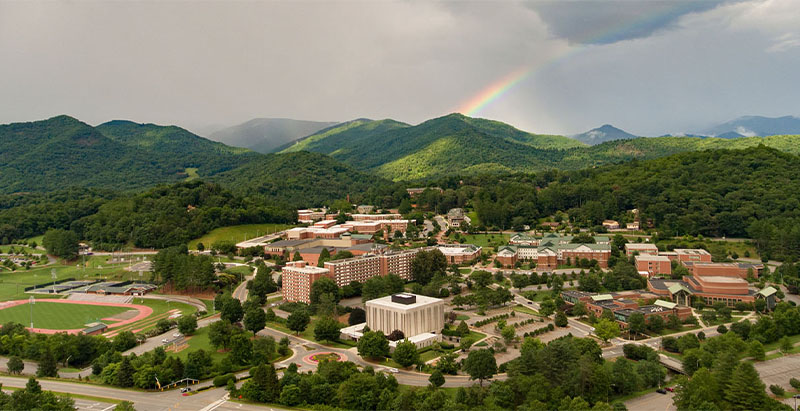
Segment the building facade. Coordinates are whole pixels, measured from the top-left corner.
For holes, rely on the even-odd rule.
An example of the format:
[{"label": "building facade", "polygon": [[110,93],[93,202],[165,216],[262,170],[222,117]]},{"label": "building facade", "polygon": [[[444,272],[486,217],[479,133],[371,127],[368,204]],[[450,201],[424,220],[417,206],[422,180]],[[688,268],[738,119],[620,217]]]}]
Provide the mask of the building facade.
[{"label": "building facade", "polygon": [[310,295],[311,285],[320,278],[324,276],[328,276],[329,272],[327,269],[309,265],[304,261],[288,262],[283,268],[281,273],[282,277],[282,289],[284,300],[291,302],[299,302],[310,303]]},{"label": "building facade", "polygon": [[439,335],[444,327],[444,311],[445,305],[444,300],[420,295],[403,293],[371,300],[366,302],[366,308],[367,326],[374,331],[381,331],[387,335],[396,330],[400,330],[408,338],[422,334],[429,333]]}]

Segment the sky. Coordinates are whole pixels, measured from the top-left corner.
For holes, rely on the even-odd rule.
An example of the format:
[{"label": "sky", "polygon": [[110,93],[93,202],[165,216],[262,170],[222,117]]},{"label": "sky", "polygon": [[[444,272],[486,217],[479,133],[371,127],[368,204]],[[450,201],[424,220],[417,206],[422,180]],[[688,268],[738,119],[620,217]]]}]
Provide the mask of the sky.
[{"label": "sky", "polygon": [[93,125],[114,119],[181,125],[199,133],[261,117],[279,117],[308,120],[343,121],[358,118],[390,118],[414,124],[453,112],[503,121],[529,132],[575,134],[608,123],[642,136],[692,132],[745,115],[800,115],[800,0],[560,1],[491,1],[425,2],[410,1],[116,2],[68,1],[58,2],[0,1],[0,123],[38,120],[65,113]]}]

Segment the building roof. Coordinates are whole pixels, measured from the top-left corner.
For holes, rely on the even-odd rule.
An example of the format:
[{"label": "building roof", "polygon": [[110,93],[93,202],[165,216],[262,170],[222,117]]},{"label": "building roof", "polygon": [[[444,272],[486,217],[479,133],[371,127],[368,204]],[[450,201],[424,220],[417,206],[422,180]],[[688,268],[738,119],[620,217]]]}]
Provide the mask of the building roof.
[{"label": "building roof", "polygon": [[367,301],[366,306],[377,306],[391,309],[397,311],[405,311],[418,308],[424,306],[441,303],[445,300],[421,295],[405,293],[416,297],[416,302],[412,304],[404,304],[393,302],[391,295]]},{"label": "building roof", "polygon": [[303,267],[289,266],[284,266],[282,270],[285,271],[292,271],[297,272],[303,274],[325,274],[329,273],[329,270],[325,268],[308,265]]},{"label": "building roof", "polygon": [[475,252],[480,250],[482,248],[471,244],[449,244],[445,245],[440,245],[436,247],[444,254],[448,255],[471,254]]},{"label": "building roof", "polygon": [[613,300],[613,296],[609,294],[597,294],[599,295],[595,295],[591,296],[591,299],[595,302]]},{"label": "building roof", "polygon": [[649,243],[626,243],[625,246],[626,249],[637,250],[657,250],[657,246],[655,244]]},{"label": "building roof", "polygon": [[109,326],[103,323],[99,323],[94,325],[93,325],[84,329],[82,333],[89,334],[98,331],[106,330]]},{"label": "building roof", "polygon": [[645,261],[671,262],[669,261],[671,260],[667,257],[662,255],[640,254],[635,257],[635,260],[640,261],[638,260]]},{"label": "building roof", "polygon": [[672,302],[670,302],[662,300],[656,300],[653,305],[661,306],[669,309],[673,309],[679,304]]},{"label": "building roof", "polygon": [[668,289],[670,293],[670,294],[674,294],[680,291],[683,291],[689,294],[693,294],[693,293],[688,287],[683,284],[679,282],[668,286]]},{"label": "building roof", "polygon": [[313,241],[313,239],[301,239],[299,240],[282,240],[274,242],[275,243],[268,244],[268,246],[275,247],[293,247],[307,243]]},{"label": "building roof", "polygon": [[677,248],[673,250],[676,254],[681,255],[709,255],[711,254],[707,251],[703,249],[677,249]]},{"label": "building roof", "polygon": [[769,286],[759,291],[758,292],[757,294],[762,296],[764,297],[768,297],[777,293],[777,289],[771,286]]},{"label": "building roof", "polygon": [[557,249],[562,250],[572,250],[577,249],[581,247],[586,247],[593,251],[610,251],[610,245],[606,244],[597,244],[585,243],[578,244],[571,243],[567,244],[562,244],[557,246]]}]

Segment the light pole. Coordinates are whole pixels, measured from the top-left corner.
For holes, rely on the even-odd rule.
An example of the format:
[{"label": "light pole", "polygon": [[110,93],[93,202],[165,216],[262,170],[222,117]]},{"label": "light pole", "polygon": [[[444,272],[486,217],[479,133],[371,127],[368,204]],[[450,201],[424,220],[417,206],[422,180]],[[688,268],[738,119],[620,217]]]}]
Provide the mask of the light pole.
[{"label": "light pole", "polygon": [[34,327],[32,311],[33,310],[33,306],[35,303],[35,301],[34,296],[31,296],[29,300],[30,304],[30,319],[31,329],[35,328]]}]

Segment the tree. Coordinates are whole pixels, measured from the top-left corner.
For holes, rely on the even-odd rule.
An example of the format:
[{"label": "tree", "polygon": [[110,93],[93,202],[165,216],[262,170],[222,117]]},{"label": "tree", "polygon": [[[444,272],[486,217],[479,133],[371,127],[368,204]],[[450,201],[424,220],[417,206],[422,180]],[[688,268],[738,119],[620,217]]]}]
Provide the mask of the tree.
[{"label": "tree", "polygon": [[288,316],[287,321],[287,325],[290,330],[295,331],[297,335],[305,330],[308,325],[310,321],[310,317],[306,310],[302,309],[298,309],[293,312]]},{"label": "tree", "polygon": [[232,324],[241,321],[243,317],[243,309],[241,304],[239,300],[229,297],[225,299],[221,310],[221,318],[228,321]]},{"label": "tree", "polygon": [[765,353],[763,345],[760,341],[754,340],[749,343],[748,348],[748,353],[754,360],[759,361],[763,361],[765,358]]},{"label": "tree", "polygon": [[540,304],[540,308],[539,312],[544,316],[549,316],[553,314],[557,308],[554,301],[551,299],[547,299],[541,302]]},{"label": "tree", "polygon": [[620,335],[620,330],[618,324],[614,321],[609,320],[605,318],[602,318],[594,325],[595,329],[595,334],[599,337],[605,342],[611,339],[616,337]]},{"label": "tree", "polygon": [[758,374],[752,364],[746,362],[742,362],[737,366],[732,375],[729,383],[728,388],[725,392],[725,398],[733,410],[751,410],[762,409],[765,405],[766,396],[765,385],[760,379]]},{"label": "tree", "polygon": [[24,367],[24,363],[19,356],[13,356],[9,358],[7,366],[9,373],[14,374],[19,374],[23,371]]},{"label": "tree", "polygon": [[117,405],[114,409],[114,411],[136,411],[136,410],[133,403],[129,401],[122,401],[121,403],[117,404]]},{"label": "tree", "polygon": [[243,323],[245,328],[250,331],[253,332],[254,336],[261,330],[265,328],[266,324],[266,314],[263,309],[257,306],[253,306],[245,314]]},{"label": "tree", "polygon": [[468,335],[471,333],[467,324],[463,319],[459,324],[456,330],[459,336],[463,337]]},{"label": "tree", "polygon": [[283,387],[279,399],[280,403],[287,406],[295,406],[303,402],[303,394],[300,388],[297,385],[291,384]]},{"label": "tree", "polygon": [[323,247],[320,253],[320,255],[318,259],[318,266],[320,267],[324,267],[324,262],[328,261],[332,258],[328,249]]},{"label": "tree", "polygon": [[389,352],[389,342],[382,332],[378,331],[370,331],[365,333],[358,342],[358,354],[364,357],[376,359],[388,356]]},{"label": "tree", "polygon": [[468,351],[472,345],[473,344],[475,343],[475,339],[471,337],[462,337],[460,340],[459,344],[459,348],[463,351]]},{"label": "tree", "polygon": [[125,331],[118,334],[114,337],[113,344],[115,350],[121,352],[125,351],[136,346],[137,342],[135,335],[130,331]]},{"label": "tree", "polygon": [[636,334],[643,333],[646,327],[644,315],[639,312],[634,312],[629,316],[628,321],[628,326],[630,331]]},{"label": "tree", "polygon": [[390,333],[387,337],[388,340],[393,341],[399,341],[405,339],[405,336],[402,330],[396,329]]},{"label": "tree", "polygon": [[228,321],[223,319],[212,323],[209,327],[209,340],[212,346],[216,348],[227,348],[234,328]]},{"label": "tree", "polygon": [[265,320],[268,322],[275,322],[277,318],[277,316],[272,308],[268,308],[265,315]]},{"label": "tree", "polygon": [[427,251],[419,251],[414,257],[411,263],[411,274],[413,279],[418,283],[424,286],[428,284],[432,278],[438,274],[444,276],[446,273],[447,265],[447,261],[443,253],[437,249]]},{"label": "tree", "polygon": [[333,342],[339,339],[340,331],[340,326],[338,322],[334,319],[330,317],[323,317],[317,321],[314,330],[314,338],[318,341],[329,341]]},{"label": "tree", "polygon": [[79,240],[77,234],[72,231],[60,229],[51,229],[46,232],[42,241],[44,246],[48,253],[60,258],[71,260],[77,257],[79,248]]},{"label": "tree", "polygon": [[581,317],[587,315],[587,309],[585,303],[581,301],[579,301],[573,306],[571,311],[574,316]]},{"label": "tree", "polygon": [[437,388],[442,386],[445,382],[445,378],[442,373],[439,369],[435,369],[429,378],[429,382],[430,382],[432,386],[437,387]]},{"label": "tree", "polygon": [[658,315],[652,315],[647,321],[647,327],[655,333],[659,333],[663,330],[664,326],[664,321],[662,317]]},{"label": "tree", "polygon": [[295,251],[292,261],[302,261],[302,257],[299,251]]},{"label": "tree", "polygon": [[506,343],[510,343],[516,336],[516,330],[513,326],[509,325],[508,325],[501,329],[501,336],[502,336]]},{"label": "tree", "polygon": [[205,246],[202,242],[198,242],[196,246],[196,249],[201,252],[203,252],[205,250]]},{"label": "tree", "polygon": [[252,343],[249,337],[245,333],[241,332],[231,337],[230,342],[231,351],[230,352],[231,359],[235,364],[242,365],[247,364],[251,359],[253,355],[252,347]]},{"label": "tree", "polygon": [[193,315],[186,315],[179,318],[177,322],[179,332],[185,335],[190,335],[194,334],[194,333],[197,328],[197,318]]},{"label": "tree", "polygon": [[121,387],[132,387],[134,384],[133,376],[136,371],[130,361],[129,357],[125,356],[116,371],[114,384]]},{"label": "tree", "polygon": [[280,385],[274,367],[270,364],[262,364],[255,367],[251,368],[250,372],[251,378],[243,384],[239,391],[244,398],[251,401],[262,402],[274,402],[279,398],[280,392]]},{"label": "tree", "polygon": [[58,377],[58,367],[55,358],[49,348],[46,348],[42,354],[40,358],[36,375],[38,377]]},{"label": "tree", "polygon": [[779,345],[781,353],[787,354],[791,352],[793,348],[793,344],[788,336],[783,336],[779,341]]},{"label": "tree", "polygon": [[323,276],[312,283],[310,293],[310,306],[315,307],[321,303],[320,299],[323,294],[330,294],[333,298],[334,304],[339,302],[339,288],[334,281],[330,278]]},{"label": "tree", "polygon": [[362,308],[356,307],[350,313],[348,319],[348,323],[350,326],[366,322],[366,313]]},{"label": "tree", "polygon": [[568,323],[568,320],[566,314],[562,311],[558,310],[560,311],[557,311],[554,319],[555,325],[559,327],[567,327]]},{"label": "tree", "polygon": [[497,371],[496,361],[491,351],[484,349],[480,350],[472,351],[464,361],[463,368],[466,373],[470,375],[470,380],[478,379],[482,387],[482,380],[491,378]]},{"label": "tree", "polygon": [[403,340],[405,341],[398,342],[393,353],[392,358],[399,364],[404,367],[408,367],[415,364],[419,361],[419,354],[417,351],[416,345],[408,340]]},{"label": "tree", "polygon": [[486,287],[492,283],[492,278],[491,273],[486,271],[480,270],[474,272],[470,274],[469,278],[473,283],[479,287]]},{"label": "tree", "polygon": [[454,375],[456,374],[459,368],[459,365],[456,361],[456,354],[452,353],[448,354],[445,354],[441,356],[436,364],[435,368],[445,374]]}]

